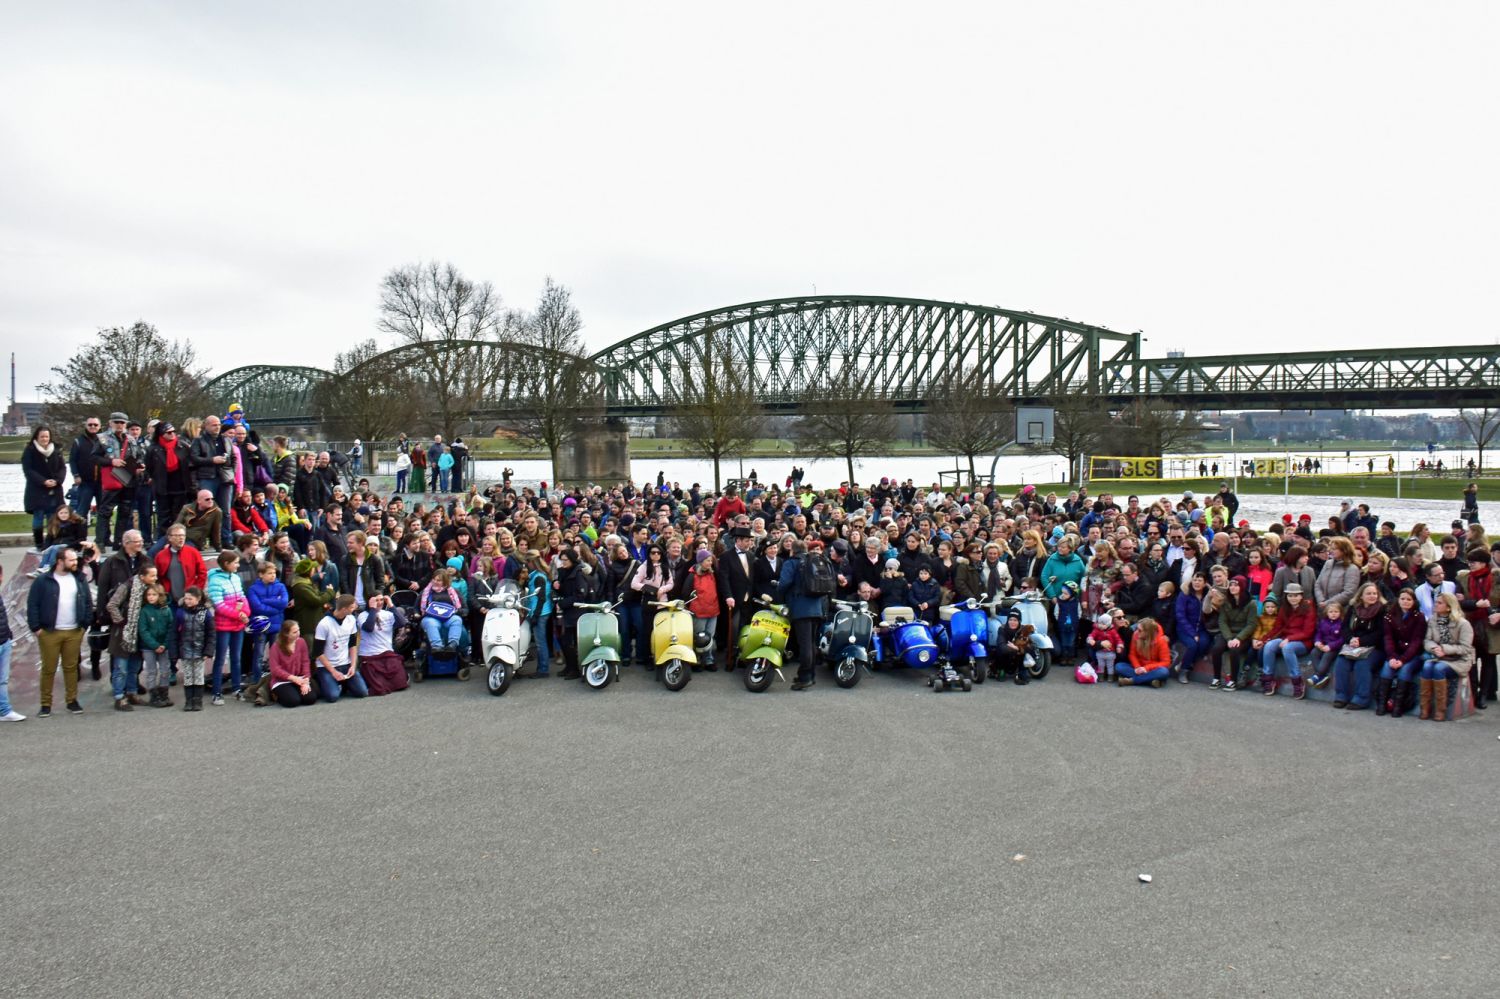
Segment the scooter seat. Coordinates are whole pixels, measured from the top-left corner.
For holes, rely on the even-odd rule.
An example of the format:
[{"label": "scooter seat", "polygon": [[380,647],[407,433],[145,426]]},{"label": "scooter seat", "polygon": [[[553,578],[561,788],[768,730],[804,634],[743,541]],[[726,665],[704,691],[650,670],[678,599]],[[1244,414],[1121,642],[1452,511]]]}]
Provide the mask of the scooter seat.
[{"label": "scooter seat", "polygon": [[949,622],[957,612],[963,608],[959,605],[948,605],[940,607],[939,611],[940,615],[941,622]]},{"label": "scooter seat", "polygon": [[908,607],[893,607],[882,610],[882,621],[887,624],[895,624],[913,621],[915,617],[914,611]]}]

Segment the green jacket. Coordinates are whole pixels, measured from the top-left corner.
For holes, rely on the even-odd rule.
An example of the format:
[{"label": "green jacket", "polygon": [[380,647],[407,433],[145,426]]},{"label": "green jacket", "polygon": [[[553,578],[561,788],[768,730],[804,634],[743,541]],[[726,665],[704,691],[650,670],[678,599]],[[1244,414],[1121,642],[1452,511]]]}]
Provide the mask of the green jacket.
[{"label": "green jacket", "polygon": [[1237,639],[1243,642],[1248,641],[1254,632],[1257,621],[1255,600],[1248,600],[1241,606],[1237,608],[1227,598],[1219,609],[1217,633],[1226,640]]},{"label": "green jacket", "polygon": [[305,639],[310,642],[320,621],[327,612],[325,605],[333,602],[339,594],[333,588],[321,589],[314,585],[310,579],[300,576],[295,578],[290,589],[292,601],[291,617],[297,622]]},{"label": "green jacket", "polygon": [[162,604],[153,605],[143,603],[139,613],[138,628],[138,649],[143,652],[167,646],[170,632],[174,624],[174,615],[172,609]]}]

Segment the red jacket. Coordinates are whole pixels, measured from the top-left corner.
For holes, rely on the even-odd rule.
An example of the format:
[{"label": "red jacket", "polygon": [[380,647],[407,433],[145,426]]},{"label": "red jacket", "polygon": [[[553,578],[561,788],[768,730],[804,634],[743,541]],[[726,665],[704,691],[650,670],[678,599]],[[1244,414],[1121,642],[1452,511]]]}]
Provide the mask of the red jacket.
[{"label": "red jacket", "polygon": [[1130,644],[1129,659],[1132,667],[1139,668],[1153,669],[1170,666],[1171,660],[1171,654],[1168,641],[1164,633],[1158,632],[1152,643],[1149,655],[1142,657],[1134,638]]},{"label": "red jacket", "polygon": [[723,496],[717,502],[712,517],[714,524],[722,528],[728,520],[740,514],[746,513],[747,509],[742,499],[737,496],[733,497]]},{"label": "red jacket", "polygon": [[[197,587],[201,589],[206,585],[206,566],[197,548],[185,544],[180,552],[180,558],[185,578],[185,587]],[[158,581],[165,588],[168,584],[168,576],[172,553],[169,545],[163,547],[157,554],[154,560],[158,573]]]},{"label": "red jacket", "polygon": [[1292,608],[1290,601],[1283,604],[1279,611],[1276,623],[1266,640],[1279,638],[1289,642],[1299,642],[1308,647],[1312,644],[1317,624],[1317,614],[1312,601],[1304,597],[1296,609]]},{"label": "red jacket", "polygon": [[699,573],[695,569],[687,576],[687,585],[696,594],[688,604],[688,609],[694,616],[706,618],[715,617],[719,614],[719,605],[716,576],[714,572]]},{"label": "red jacket", "polygon": [[244,508],[243,515],[241,509],[237,504],[231,508],[231,525],[233,532],[242,533],[263,534],[270,530],[264,520],[253,507]]}]

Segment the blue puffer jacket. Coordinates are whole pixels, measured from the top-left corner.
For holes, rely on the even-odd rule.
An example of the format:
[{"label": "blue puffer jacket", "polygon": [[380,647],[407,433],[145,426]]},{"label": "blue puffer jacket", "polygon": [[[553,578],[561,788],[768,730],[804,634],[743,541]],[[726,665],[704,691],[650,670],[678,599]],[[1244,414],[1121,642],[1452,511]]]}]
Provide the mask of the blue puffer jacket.
[{"label": "blue puffer jacket", "polygon": [[800,568],[800,558],[789,558],[784,561],[780,571],[778,585],[778,600],[788,606],[789,618],[793,620],[814,619],[820,620],[825,617],[825,598],[820,596],[810,597],[798,595],[798,583]]}]

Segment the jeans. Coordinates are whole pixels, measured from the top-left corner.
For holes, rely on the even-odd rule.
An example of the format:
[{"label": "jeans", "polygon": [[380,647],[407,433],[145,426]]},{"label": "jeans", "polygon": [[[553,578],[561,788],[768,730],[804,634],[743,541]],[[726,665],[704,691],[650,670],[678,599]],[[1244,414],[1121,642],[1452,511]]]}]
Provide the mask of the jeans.
[{"label": "jeans", "polygon": [[1334,700],[1366,706],[1371,703],[1373,655],[1359,660],[1352,660],[1346,657],[1337,656],[1333,664]]},{"label": "jeans", "polygon": [[230,661],[232,691],[237,692],[242,689],[242,676],[241,665],[243,641],[243,631],[217,631],[216,636],[216,651],[211,676],[212,696],[220,696],[222,692],[223,666],[226,653]]},{"label": "jeans", "polygon": [[403,469],[396,472],[395,492],[400,493],[406,492],[409,475],[409,469]]},{"label": "jeans", "polygon": [[1196,637],[1184,639],[1180,644],[1183,650],[1180,662],[1180,668],[1183,673],[1190,673],[1198,660],[1208,653],[1213,646],[1213,635],[1204,630],[1200,630]]},{"label": "jeans", "polygon": [[1134,668],[1127,662],[1122,662],[1116,670],[1117,678],[1123,677],[1133,685],[1145,685],[1157,680],[1165,680],[1171,675],[1168,667],[1159,667],[1149,670],[1143,674],[1134,674]]},{"label": "jeans", "polygon": [[8,696],[8,688],[14,644],[13,640],[8,640],[0,644],[0,716],[8,714],[12,711],[12,706]]},{"label": "jeans", "polygon": [[273,636],[272,632],[269,631],[252,635],[253,643],[251,669],[251,684],[258,683],[262,675],[268,647]]},{"label": "jeans", "polygon": [[92,484],[81,482],[76,480],[73,490],[72,510],[87,522],[97,493],[96,487]]},{"label": "jeans", "polygon": [[550,645],[550,615],[543,615],[532,619],[531,623],[532,633],[532,645],[535,650],[537,659],[537,675],[549,675],[551,658]]},{"label": "jeans", "polygon": [[356,480],[362,475],[362,456],[352,456],[350,464],[352,475]]},{"label": "jeans", "polygon": [[50,495],[44,501],[43,507],[32,513],[32,529],[34,533],[45,530],[48,520],[61,503],[54,502]]},{"label": "jeans", "polygon": [[450,490],[450,470],[446,469],[439,469],[439,491],[446,492]]},{"label": "jeans", "polygon": [[1395,679],[1401,682],[1410,682],[1417,674],[1422,665],[1424,656],[1419,656],[1408,662],[1402,663],[1398,668],[1394,668],[1389,665],[1389,658],[1383,661],[1380,671],[1380,678],[1386,680]]},{"label": "jeans", "polygon": [[1307,647],[1304,643],[1279,639],[1272,639],[1265,644],[1262,651],[1262,678],[1268,680],[1274,678],[1276,670],[1276,662],[1278,658],[1284,660],[1288,679],[1296,680],[1301,678],[1300,659],[1307,651]]},{"label": "jeans", "polygon": [[[716,615],[712,617],[694,617],[695,648],[702,648],[701,657],[704,664],[710,665],[714,664],[714,642],[718,619]],[[707,638],[706,644],[704,640],[705,633]]]},{"label": "jeans", "polygon": [[325,667],[319,666],[314,669],[314,679],[323,700],[336,703],[344,694],[356,698],[365,698],[368,694],[368,688],[363,678],[356,671],[346,680],[338,682]]},{"label": "jeans", "polygon": [[1328,677],[1336,664],[1335,660],[1338,658],[1338,650],[1334,649],[1324,652],[1313,649],[1311,656],[1311,663],[1312,675],[1318,677]]},{"label": "jeans", "polygon": [[138,693],[136,678],[142,666],[142,657],[137,656],[111,656],[111,683],[113,696],[116,701],[124,699],[126,695]]},{"label": "jeans", "polygon": [[1459,675],[1444,662],[1437,659],[1427,659],[1420,662],[1420,678],[1428,680],[1444,680],[1453,681],[1459,679]]},{"label": "jeans", "polygon": [[461,638],[463,621],[456,615],[441,623],[437,618],[430,616],[424,616],[421,623],[424,632],[431,647],[435,649],[445,646],[457,646]]},{"label": "jeans", "polygon": [[642,605],[637,603],[622,603],[616,610],[620,633],[622,662],[628,665],[632,663],[641,664],[647,662],[647,645],[643,622]]}]

